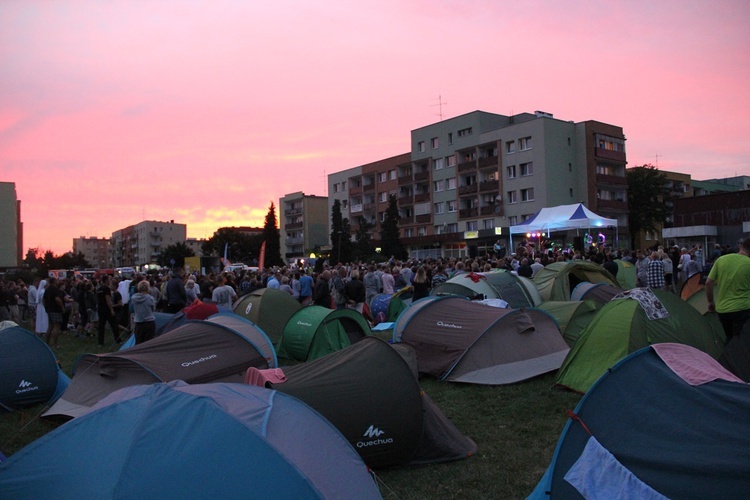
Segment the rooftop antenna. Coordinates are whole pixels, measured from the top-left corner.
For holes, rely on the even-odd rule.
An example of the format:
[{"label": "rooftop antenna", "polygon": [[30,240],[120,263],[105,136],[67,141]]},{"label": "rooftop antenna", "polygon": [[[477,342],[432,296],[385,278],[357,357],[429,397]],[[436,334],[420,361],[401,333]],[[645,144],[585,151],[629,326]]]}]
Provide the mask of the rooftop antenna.
[{"label": "rooftop antenna", "polygon": [[656,167],[658,170],[659,166],[659,156],[661,156],[657,153],[655,156],[656,160]]},{"label": "rooftop antenna", "polygon": [[327,182],[327,178],[326,171],[327,170],[323,169],[323,177],[324,189],[323,189],[325,197],[326,196],[328,196],[327,187],[328,187]]},{"label": "rooftop antenna", "polygon": [[444,120],[443,119],[443,114],[442,107],[445,103],[446,106],[449,103],[442,101],[442,97],[440,94],[437,99],[439,103],[431,105],[432,107],[437,106],[439,107],[439,112],[438,116],[440,117],[440,121]]}]

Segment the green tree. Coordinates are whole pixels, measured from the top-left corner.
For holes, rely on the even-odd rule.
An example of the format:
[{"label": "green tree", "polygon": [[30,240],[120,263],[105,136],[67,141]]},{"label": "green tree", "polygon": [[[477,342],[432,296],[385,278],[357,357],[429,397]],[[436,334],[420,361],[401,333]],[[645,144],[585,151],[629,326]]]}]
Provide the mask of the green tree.
[{"label": "green tree", "polygon": [[406,251],[400,240],[398,224],[400,218],[395,194],[390,194],[388,201],[388,208],[386,209],[384,219],[381,224],[381,246],[382,252],[386,258],[394,256],[399,259],[406,258]]},{"label": "green tree", "polygon": [[344,262],[351,262],[353,255],[353,245],[351,239],[351,230],[349,220],[342,217],[340,200],[334,200],[331,213],[331,231],[330,235],[331,243],[331,247],[330,260],[335,263]]},{"label": "green tree", "polygon": [[179,242],[168,246],[162,250],[157,258],[157,263],[161,266],[168,267],[172,266],[172,261],[174,258],[174,267],[184,267],[186,257],[191,257],[195,256],[195,252],[183,242]]},{"label": "green tree", "polygon": [[271,202],[265,220],[263,231],[263,240],[266,244],[264,266],[281,266],[285,263],[281,256],[280,233],[278,228],[274,202]]},{"label": "green tree", "polygon": [[356,246],[356,258],[359,260],[365,261],[369,260],[373,253],[373,249],[371,232],[374,227],[375,226],[363,218],[361,221],[355,236]]},{"label": "green tree", "polygon": [[216,256],[223,257],[226,249],[227,258],[232,262],[236,262],[251,263],[253,258],[257,258],[262,240],[262,236],[258,235],[249,235],[235,228],[221,228],[214,233],[212,237],[202,244],[201,249],[204,255],[209,256]]},{"label": "green tree", "polygon": [[631,238],[631,246],[635,248],[635,238],[643,231],[653,231],[661,227],[669,214],[667,203],[672,200],[666,187],[666,175],[659,172],[657,168],[650,164],[627,168],[629,220],[629,227]]},{"label": "green tree", "polygon": [[24,267],[26,267],[34,273],[38,273],[44,266],[44,261],[42,257],[40,257],[40,248],[29,248],[24,259],[23,263]]}]

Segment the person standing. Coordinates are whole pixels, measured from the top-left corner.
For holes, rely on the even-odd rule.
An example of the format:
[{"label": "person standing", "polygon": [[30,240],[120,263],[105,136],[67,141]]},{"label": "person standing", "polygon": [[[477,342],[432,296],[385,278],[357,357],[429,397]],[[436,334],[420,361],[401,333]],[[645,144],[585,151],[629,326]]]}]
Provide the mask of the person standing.
[{"label": "person standing", "polygon": [[212,300],[216,305],[220,312],[232,312],[232,306],[234,301],[237,297],[236,293],[232,287],[226,284],[226,278],[222,275],[218,275],[216,278],[216,286],[212,293]]},{"label": "person standing", "polygon": [[47,285],[47,280],[41,280],[37,292],[37,312],[35,328],[35,332],[41,336],[46,335],[49,327],[49,323],[43,299]]},{"label": "person standing", "polygon": [[392,272],[393,272],[391,268],[386,268],[386,269],[382,276],[381,281],[382,285],[381,286],[383,293],[391,295],[394,293],[395,284],[395,280]]},{"label": "person standing", "polygon": [[28,292],[28,296],[27,305],[29,314],[29,318],[31,322],[31,330],[35,332],[36,324],[36,311],[39,303],[38,296],[38,292],[40,283],[40,279],[38,277],[34,277],[32,283],[29,287]]},{"label": "person standing", "polygon": [[44,298],[44,304],[48,317],[50,327],[47,339],[47,344],[52,348],[56,349],[58,346],[58,338],[61,332],[61,326],[63,323],[63,315],[65,308],[63,300],[64,292],[58,287],[56,278],[50,278],[49,283],[45,291]]},{"label": "person standing", "polygon": [[183,280],[183,272],[182,268],[177,268],[173,273],[165,288],[165,294],[167,302],[167,312],[173,314],[181,311],[187,304],[187,296]]},{"label": "person standing", "polygon": [[415,301],[428,296],[431,289],[431,282],[424,266],[419,266],[412,283],[413,289],[413,293],[412,300]]},{"label": "person standing", "polygon": [[646,286],[653,289],[663,289],[665,286],[665,281],[664,266],[657,252],[652,252],[650,255],[647,270]]},{"label": "person standing", "polygon": [[353,308],[362,314],[364,309],[364,304],[366,297],[366,293],[364,284],[360,279],[359,269],[353,269],[350,274],[350,278],[344,285],[344,295],[345,295],[348,307]]},{"label": "person standing", "polygon": [[150,285],[148,281],[142,280],[136,286],[136,292],[130,299],[133,305],[134,321],[134,332],[137,345],[154,338],[156,331],[154,314],[156,307],[156,302],[153,296],[149,292]]},{"label": "person standing", "polygon": [[312,304],[312,300],[314,288],[314,282],[312,277],[306,273],[302,273],[299,279],[300,289],[299,300],[302,305],[305,306]]},{"label": "person standing", "polygon": [[99,318],[97,327],[98,335],[98,347],[104,347],[105,329],[108,323],[113,333],[115,343],[120,343],[119,328],[116,318],[112,298],[112,291],[110,287],[110,281],[109,276],[104,275],[101,279],[100,284],[96,291],[97,301],[97,314]]},{"label": "person standing", "polygon": [[745,324],[750,318],[750,237],[741,242],[739,253],[723,255],[716,260],[709,273],[705,286],[706,297],[708,302],[708,311],[717,313],[726,335],[728,341],[734,336],[739,334]]},{"label": "person standing", "polygon": [[363,279],[364,287],[365,285],[365,300],[368,306],[370,306],[373,298],[377,295],[380,288],[381,284],[380,280],[375,271],[375,265],[370,264],[366,273]]}]

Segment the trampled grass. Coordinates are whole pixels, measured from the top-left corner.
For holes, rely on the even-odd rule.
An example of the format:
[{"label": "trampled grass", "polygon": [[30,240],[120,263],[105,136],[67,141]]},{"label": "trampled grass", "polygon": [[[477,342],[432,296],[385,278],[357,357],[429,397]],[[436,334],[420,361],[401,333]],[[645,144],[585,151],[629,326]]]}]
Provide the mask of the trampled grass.
[{"label": "trampled grass", "polygon": [[[509,386],[482,386],[441,382],[425,378],[420,381],[425,391],[462,432],[478,444],[478,454],[466,459],[448,463],[414,467],[397,467],[374,471],[383,497],[394,499],[433,499],[466,497],[477,498],[522,498],[531,493],[550,462],[556,443],[566,421],[565,409],[574,409],[580,399],[580,395],[552,388],[554,373]],[[39,417],[46,409],[43,404],[20,411],[0,415],[0,451],[8,456],[57,427]],[[64,371],[69,375],[76,359],[81,353],[115,351],[120,346],[112,345],[98,349],[95,338],[76,338],[70,334],[60,337],[60,347],[56,353]],[[112,336],[108,331],[107,340],[111,342]]]}]

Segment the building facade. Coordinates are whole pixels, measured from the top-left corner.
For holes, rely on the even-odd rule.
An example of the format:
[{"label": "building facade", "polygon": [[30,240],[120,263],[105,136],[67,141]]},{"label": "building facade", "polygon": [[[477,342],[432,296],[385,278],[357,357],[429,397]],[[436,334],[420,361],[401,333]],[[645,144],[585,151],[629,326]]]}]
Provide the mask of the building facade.
[{"label": "building facade", "polygon": [[555,119],[551,114],[539,111],[511,116],[476,111],[411,131],[411,152],[328,175],[329,205],[339,198],[355,232],[361,220],[374,223],[373,240],[378,242],[380,225],[390,193],[397,195],[400,218],[399,222],[401,241],[408,246],[411,257],[464,257],[489,252],[497,240],[508,242],[509,227],[520,223],[543,208],[581,202],[600,215],[618,220],[618,228],[607,228],[612,242],[617,233],[621,241],[627,242],[627,191],[625,137],[620,127],[594,121],[576,123]]},{"label": "building facade", "polygon": [[109,268],[114,267],[112,262],[109,260],[111,254],[109,246],[110,244],[110,238],[87,237],[73,238],[73,251],[75,254],[82,253],[88,263],[95,268]]},{"label": "building facade", "polygon": [[21,220],[21,203],[17,198],[15,183],[11,182],[0,182],[0,268],[18,267],[23,259],[23,226]]},{"label": "building facade", "polygon": [[295,262],[300,259],[306,259],[314,252],[329,244],[329,198],[322,196],[306,195],[302,192],[294,192],[286,195],[279,200],[280,240],[281,253],[286,262]]},{"label": "building facade", "polygon": [[114,267],[135,267],[155,263],[163,248],[179,243],[186,243],[186,224],[175,223],[172,219],[166,222],[156,221],[143,221],[137,224],[113,232],[110,241],[110,261]]}]

